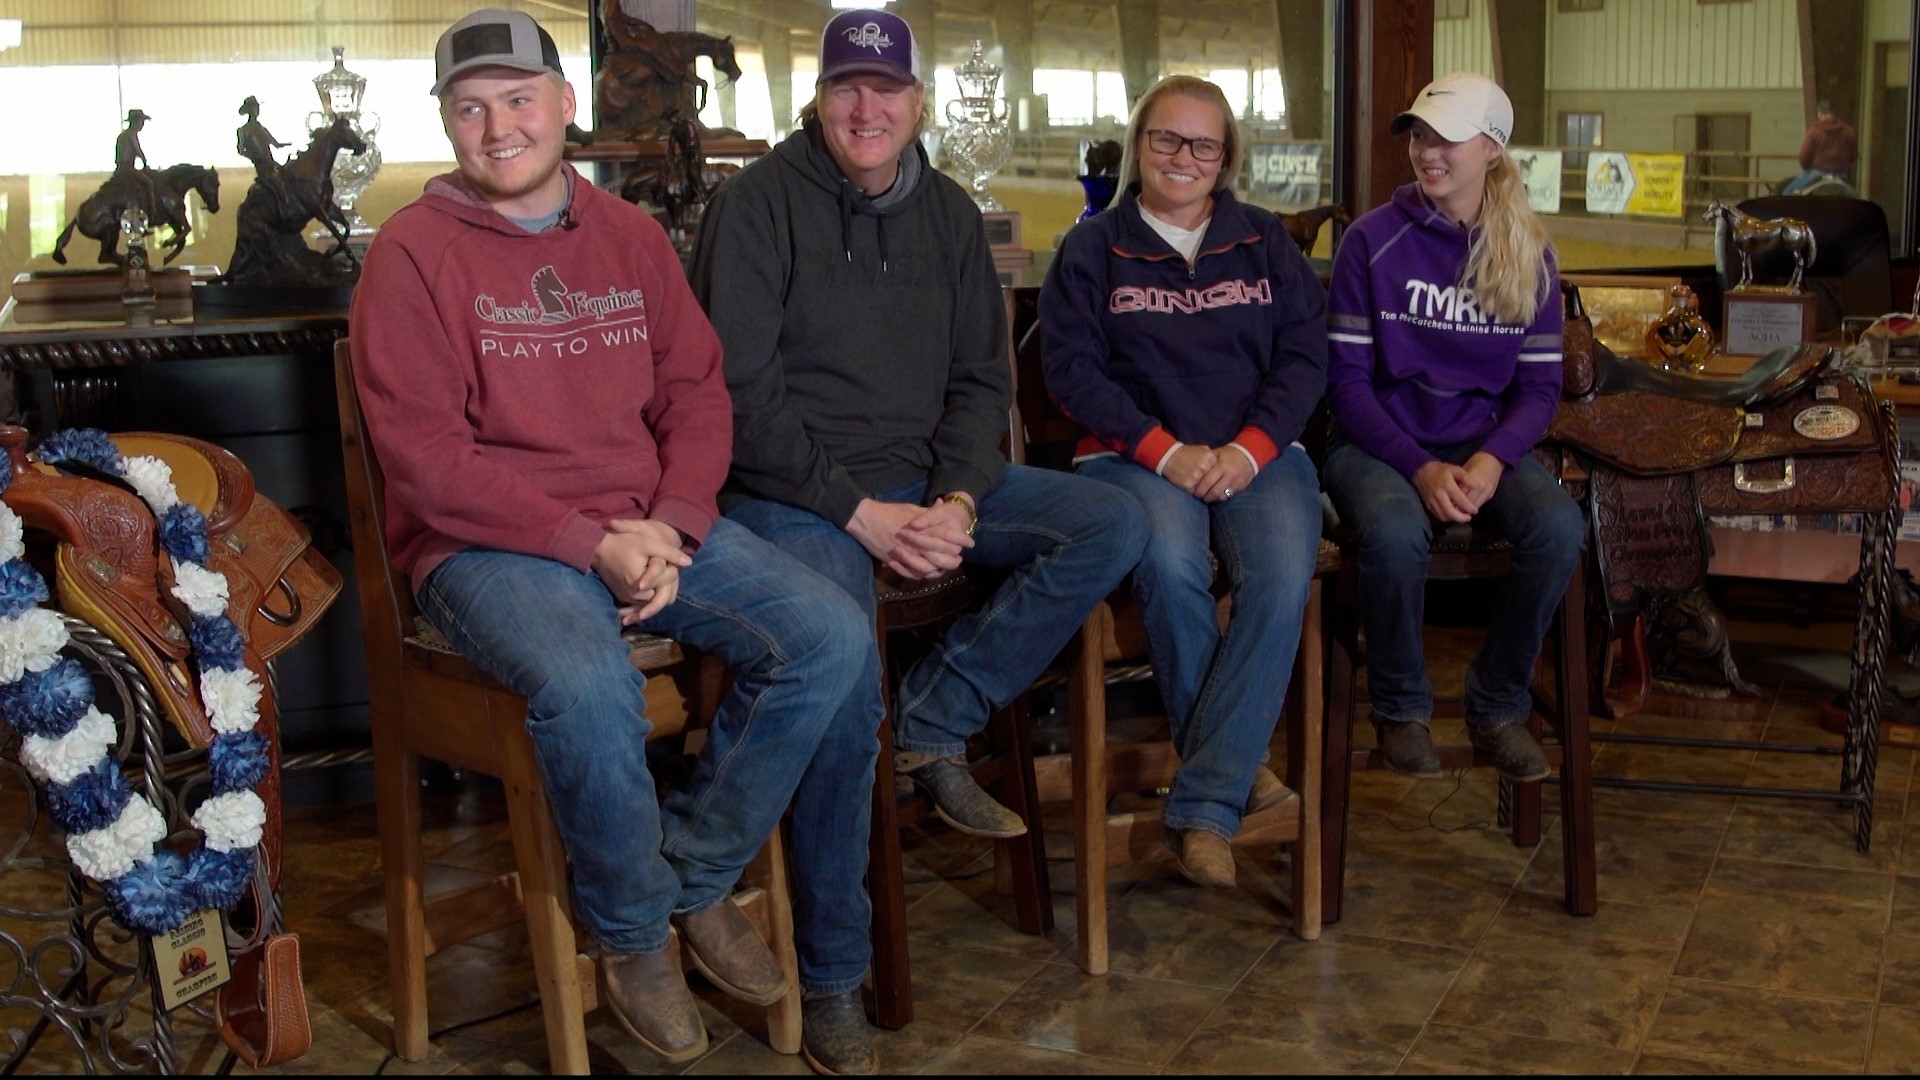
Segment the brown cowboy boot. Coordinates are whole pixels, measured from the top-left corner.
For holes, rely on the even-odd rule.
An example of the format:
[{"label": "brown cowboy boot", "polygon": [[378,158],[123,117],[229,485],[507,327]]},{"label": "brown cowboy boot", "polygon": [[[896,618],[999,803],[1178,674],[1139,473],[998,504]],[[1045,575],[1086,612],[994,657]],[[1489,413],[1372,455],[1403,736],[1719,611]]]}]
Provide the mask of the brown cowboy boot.
[{"label": "brown cowboy boot", "polygon": [[708,1049],[708,1037],[680,967],[678,954],[670,948],[644,954],[602,954],[601,963],[607,1002],[616,1020],[630,1035],[668,1064],[684,1063],[700,1056]]},{"label": "brown cowboy boot", "polygon": [[1249,816],[1279,805],[1295,794],[1267,765],[1257,765],[1251,790],[1247,800],[1245,812]]},{"label": "brown cowboy boot", "polygon": [[749,918],[730,900],[723,900],[700,911],[673,917],[695,967],[720,990],[751,1005],[766,1006],[780,999],[790,989],[787,975]]}]

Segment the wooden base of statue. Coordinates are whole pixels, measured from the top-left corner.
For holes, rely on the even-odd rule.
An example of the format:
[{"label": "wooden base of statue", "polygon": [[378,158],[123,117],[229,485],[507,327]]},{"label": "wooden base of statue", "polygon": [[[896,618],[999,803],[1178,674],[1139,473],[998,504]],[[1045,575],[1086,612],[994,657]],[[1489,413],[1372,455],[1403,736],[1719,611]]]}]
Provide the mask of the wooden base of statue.
[{"label": "wooden base of statue", "polygon": [[[668,155],[668,140],[664,138],[635,139],[617,138],[596,135],[594,143],[583,145],[567,143],[563,156],[570,161],[635,165],[664,161]],[[765,140],[749,138],[724,138],[704,137],[700,143],[701,153],[708,159],[737,159],[743,161],[754,159],[768,152],[771,148]]]},{"label": "wooden base of statue", "polygon": [[[120,269],[39,270],[20,273],[13,278],[11,295],[20,305],[93,304],[110,301],[117,304],[122,298],[124,275]],[[156,298],[183,298],[188,297],[196,274],[184,267],[149,271],[146,279]]]}]

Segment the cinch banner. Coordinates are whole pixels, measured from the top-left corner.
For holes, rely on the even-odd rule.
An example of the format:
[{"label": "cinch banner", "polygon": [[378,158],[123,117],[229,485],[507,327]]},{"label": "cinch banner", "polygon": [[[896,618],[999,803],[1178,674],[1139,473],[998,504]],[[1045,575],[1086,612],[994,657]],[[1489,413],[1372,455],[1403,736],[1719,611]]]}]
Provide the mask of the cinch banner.
[{"label": "cinch banner", "polygon": [[1627,157],[1635,181],[1625,209],[1627,214],[1673,218],[1684,217],[1683,195],[1684,155],[1675,154],[1649,154],[1629,153]]},{"label": "cinch banner", "polygon": [[1282,143],[1255,146],[1249,160],[1251,190],[1269,200],[1283,205],[1306,206],[1318,205],[1320,198],[1320,166],[1324,147],[1318,143]]},{"label": "cinch banner", "polygon": [[1557,150],[1524,149],[1512,148],[1507,151],[1518,168],[1525,184],[1530,208],[1537,213],[1553,214],[1560,211],[1561,189],[1562,152]]}]

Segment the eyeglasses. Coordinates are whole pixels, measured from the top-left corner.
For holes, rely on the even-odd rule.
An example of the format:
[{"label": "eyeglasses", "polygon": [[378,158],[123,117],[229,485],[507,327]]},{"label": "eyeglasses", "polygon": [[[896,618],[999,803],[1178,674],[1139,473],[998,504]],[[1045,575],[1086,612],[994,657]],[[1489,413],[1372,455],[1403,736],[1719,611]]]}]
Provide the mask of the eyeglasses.
[{"label": "eyeglasses", "polygon": [[1189,138],[1172,131],[1161,129],[1147,129],[1145,133],[1149,147],[1156,152],[1170,157],[1176,155],[1184,147],[1190,147],[1192,156],[1196,161],[1209,162],[1220,160],[1225,150],[1223,141],[1205,137]]}]

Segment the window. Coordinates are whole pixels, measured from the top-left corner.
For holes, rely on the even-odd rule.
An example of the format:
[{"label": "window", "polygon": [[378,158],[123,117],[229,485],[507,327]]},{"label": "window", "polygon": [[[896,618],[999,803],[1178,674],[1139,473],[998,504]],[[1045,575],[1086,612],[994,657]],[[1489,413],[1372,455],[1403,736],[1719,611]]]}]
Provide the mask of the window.
[{"label": "window", "polygon": [[1603,113],[1564,112],[1560,114],[1561,145],[1570,148],[1596,148],[1603,145]]},{"label": "window", "polygon": [[1436,0],[1435,7],[1435,20],[1462,20],[1469,17],[1469,6],[1470,0]]}]

